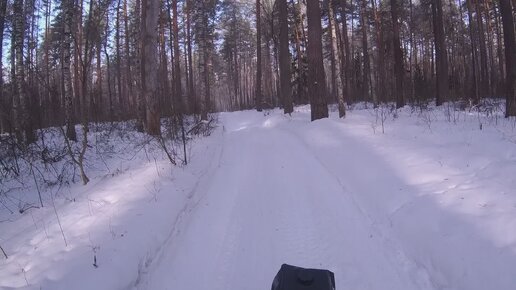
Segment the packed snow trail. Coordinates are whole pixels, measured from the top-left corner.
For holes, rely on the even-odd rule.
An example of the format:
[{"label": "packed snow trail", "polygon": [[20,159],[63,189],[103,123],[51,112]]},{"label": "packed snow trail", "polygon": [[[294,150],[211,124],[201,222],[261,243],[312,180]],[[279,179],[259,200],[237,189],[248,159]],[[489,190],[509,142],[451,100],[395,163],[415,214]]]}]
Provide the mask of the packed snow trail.
[{"label": "packed snow trail", "polygon": [[335,272],[338,289],[432,289],[426,274],[407,259],[397,246],[384,237],[370,218],[359,207],[348,190],[322,164],[308,147],[284,130],[273,128],[274,124],[263,123],[264,118],[243,120],[235,115],[222,115],[222,122],[225,131],[224,150],[217,173],[199,189],[204,197],[185,220],[177,237],[171,240],[155,264],[148,269],[149,273],[138,286],[143,289],[208,289],[212,290],[245,289],[268,289],[274,275],[282,263],[289,263],[301,266],[327,268]]}]

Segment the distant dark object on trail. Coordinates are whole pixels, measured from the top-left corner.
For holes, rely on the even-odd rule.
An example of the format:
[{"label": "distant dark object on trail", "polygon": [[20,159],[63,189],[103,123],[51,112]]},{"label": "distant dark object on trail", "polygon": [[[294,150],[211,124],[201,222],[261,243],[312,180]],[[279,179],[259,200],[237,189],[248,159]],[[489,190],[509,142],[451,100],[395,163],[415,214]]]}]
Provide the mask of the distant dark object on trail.
[{"label": "distant dark object on trail", "polygon": [[290,265],[283,264],[274,279],[272,285],[271,290],[335,290],[335,284],[334,273],[328,270],[316,269],[307,269]]}]

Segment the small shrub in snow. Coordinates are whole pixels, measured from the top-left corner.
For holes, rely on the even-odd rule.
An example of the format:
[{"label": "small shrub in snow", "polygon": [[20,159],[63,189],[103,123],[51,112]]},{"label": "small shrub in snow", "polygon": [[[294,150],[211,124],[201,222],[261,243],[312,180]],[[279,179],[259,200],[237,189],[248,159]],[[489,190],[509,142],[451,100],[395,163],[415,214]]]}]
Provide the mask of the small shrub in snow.
[{"label": "small shrub in snow", "polygon": [[390,103],[383,103],[378,106],[374,108],[374,113],[375,119],[373,123],[371,125],[372,128],[374,133],[376,134],[376,128],[380,125],[382,130],[382,134],[385,134],[385,124],[390,115],[393,119],[397,119],[397,114],[396,109],[394,104]]},{"label": "small shrub in snow", "polygon": [[434,119],[433,111],[429,109],[425,110],[424,110],[419,113],[419,118],[423,123],[428,130],[432,131],[432,123]]}]

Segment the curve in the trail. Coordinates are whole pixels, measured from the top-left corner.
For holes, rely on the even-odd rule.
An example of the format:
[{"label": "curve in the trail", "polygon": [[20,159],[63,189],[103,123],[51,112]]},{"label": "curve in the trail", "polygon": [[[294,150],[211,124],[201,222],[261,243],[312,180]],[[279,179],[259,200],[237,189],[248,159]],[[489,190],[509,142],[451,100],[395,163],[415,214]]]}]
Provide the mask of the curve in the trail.
[{"label": "curve in the trail", "polygon": [[150,272],[137,287],[142,289],[209,290],[223,290],[268,289],[274,275],[282,263],[292,263],[300,266],[327,268],[335,272],[338,289],[430,289],[428,284],[414,276],[404,263],[386,252],[391,250],[384,239],[378,238],[369,218],[359,207],[345,187],[318,159],[308,147],[285,131],[270,124],[263,124],[263,118],[252,118],[242,121],[241,116],[231,120],[234,115],[223,115],[222,122],[226,132],[223,142],[224,150],[219,166],[206,184],[199,189],[204,197],[185,219],[182,231],[168,242],[156,263],[150,267]]}]

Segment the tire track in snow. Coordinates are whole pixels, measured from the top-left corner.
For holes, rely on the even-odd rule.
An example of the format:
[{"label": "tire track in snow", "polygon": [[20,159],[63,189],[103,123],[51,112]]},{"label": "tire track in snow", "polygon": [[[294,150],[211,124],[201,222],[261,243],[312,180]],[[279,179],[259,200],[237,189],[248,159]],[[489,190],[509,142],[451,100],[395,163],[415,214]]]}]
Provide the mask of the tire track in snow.
[{"label": "tire track in snow", "polygon": [[[222,157],[224,154],[224,137],[222,137],[222,141],[218,145],[217,154],[213,154],[208,167],[206,168],[199,174],[198,179],[190,191],[187,196],[187,201],[183,207],[179,212],[171,227],[171,229],[166,239],[154,250],[146,255],[140,262],[136,277],[129,285],[126,289],[138,289],[147,282],[146,278],[153,268],[159,267],[165,251],[179,234],[180,235],[185,225],[184,224],[189,215],[196,209],[204,197],[204,194],[199,194],[200,189],[207,186],[211,181],[215,173],[215,168],[219,168],[221,165]],[[222,136],[225,132],[221,132]]]},{"label": "tire track in snow", "polygon": [[[397,270],[401,268],[404,272],[397,271],[400,278],[407,273],[417,285],[418,283],[419,289],[438,289],[442,288],[435,283],[425,266],[418,263],[413,259],[403,250],[402,246],[393,239],[391,232],[386,226],[391,225],[391,221],[379,221],[368,213],[360,204],[356,199],[354,191],[345,185],[337,173],[332,171],[309,145],[304,138],[297,133],[284,127],[280,127],[280,129],[297,139],[305,148],[317,161],[321,166],[339,185],[343,194],[349,198],[353,205],[368,222],[371,230],[374,232],[375,237],[379,238],[388,251],[384,251],[391,262],[401,265],[401,267],[393,267]],[[405,206],[408,203],[404,203],[401,207]],[[368,174],[366,171],[361,174]]]}]

